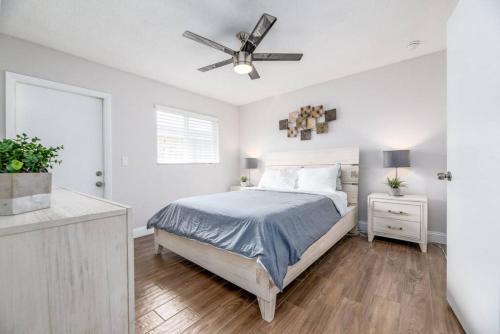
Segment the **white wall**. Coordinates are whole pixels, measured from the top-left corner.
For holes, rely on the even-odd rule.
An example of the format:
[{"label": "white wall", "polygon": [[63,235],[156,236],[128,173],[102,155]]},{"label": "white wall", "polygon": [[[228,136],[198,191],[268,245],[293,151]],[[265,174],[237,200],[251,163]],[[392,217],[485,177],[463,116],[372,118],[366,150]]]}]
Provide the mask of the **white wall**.
[{"label": "white wall", "polygon": [[[238,182],[238,112],[235,106],[108,67],[24,41],[0,34],[0,137],[5,136],[5,83],[4,72],[9,71],[96,90],[112,94],[113,200],[130,205],[134,208],[135,226],[144,226],[148,218],[167,203],[180,197],[227,190],[230,185]],[[220,153],[221,163],[212,165],[156,165],[156,132],[154,104],[161,104],[218,116],[220,124]],[[129,167],[121,167],[121,155],[129,156]]]},{"label": "white wall", "polygon": [[[359,146],[361,151],[360,164],[360,220],[366,221],[366,197],[371,192],[388,190],[383,183],[387,175],[393,171],[382,168],[382,150],[397,149],[411,149],[412,167],[400,173],[409,184],[405,192],[426,194],[429,198],[429,230],[446,232],[446,183],[436,180],[436,173],[446,169],[446,52],[439,52],[434,54],[395,64],[378,69],[331,81],[240,107],[240,146],[241,156],[260,157],[266,152],[281,150],[302,150],[333,147]],[[304,105],[316,105],[322,104],[328,108],[337,108],[337,120],[330,124],[329,134],[317,135],[314,132],[312,141],[302,141],[298,138],[287,138],[286,131],[278,131],[278,120],[287,118],[289,113]],[[257,171],[254,179],[258,178]]]},{"label": "white wall", "polygon": [[500,224],[497,211],[500,198],[500,190],[498,178],[500,158],[500,0],[461,0],[452,15],[448,23],[448,165],[454,177],[448,186],[448,246],[447,279],[448,300],[467,333],[500,334]]},{"label": "white wall", "polygon": [[[238,181],[238,147],[242,156],[260,156],[267,151],[305,149],[359,145],[361,149],[361,220],[366,221],[366,197],[369,192],[387,190],[382,183],[391,170],[381,169],[381,149],[411,148],[413,167],[402,173],[409,185],[407,192],[428,194],[430,201],[430,230],[446,232],[446,200],[445,185],[435,179],[435,172],[446,169],[446,133],[445,124],[446,54],[442,52],[314,86],[241,107],[239,123],[237,108],[231,105],[117,70],[11,37],[0,35],[0,70],[15,72],[110,93],[113,97],[113,199],[134,206],[137,227],[143,225],[149,216],[166,203],[183,196],[223,191]],[[220,120],[221,163],[217,165],[156,165],[155,160],[156,153],[154,113],[152,107],[156,103],[217,115]],[[286,138],[286,134],[277,130],[277,122],[290,112],[305,104],[323,104],[328,107],[337,107],[339,119],[333,123],[329,134],[315,137],[309,142]],[[4,136],[4,78],[0,79],[0,136]],[[120,167],[121,155],[129,155],[130,167]],[[238,139],[238,126],[242,132]]]}]

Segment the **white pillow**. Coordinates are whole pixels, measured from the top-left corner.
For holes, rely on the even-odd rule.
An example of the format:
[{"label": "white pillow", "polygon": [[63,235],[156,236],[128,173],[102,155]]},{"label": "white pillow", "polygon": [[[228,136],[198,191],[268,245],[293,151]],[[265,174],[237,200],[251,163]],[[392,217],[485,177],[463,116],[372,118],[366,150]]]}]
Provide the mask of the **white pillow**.
[{"label": "white pillow", "polygon": [[297,181],[297,168],[289,168],[285,169],[266,169],[259,183],[259,187],[264,188],[278,189],[291,190],[295,189]]},{"label": "white pillow", "polygon": [[304,168],[298,171],[298,190],[309,191],[323,191],[332,192],[336,191],[337,183],[337,179],[340,167],[340,164],[329,167],[313,168]]}]

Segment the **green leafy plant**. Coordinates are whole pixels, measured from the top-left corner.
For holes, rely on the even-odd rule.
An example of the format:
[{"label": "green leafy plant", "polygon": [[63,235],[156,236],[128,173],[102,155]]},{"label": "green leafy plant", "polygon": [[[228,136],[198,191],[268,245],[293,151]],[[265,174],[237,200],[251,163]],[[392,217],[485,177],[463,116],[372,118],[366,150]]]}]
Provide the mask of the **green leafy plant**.
[{"label": "green leafy plant", "polygon": [[241,176],[240,178],[241,182],[247,182],[248,178],[247,176]]},{"label": "green leafy plant", "polygon": [[387,181],[386,183],[390,188],[394,189],[398,189],[407,185],[403,184],[406,182],[404,181],[402,181],[399,177],[395,177],[391,178],[392,177],[387,177]]},{"label": "green leafy plant", "polygon": [[62,161],[57,159],[58,155],[58,152],[64,148],[63,146],[51,147],[46,147],[41,144],[40,139],[36,137],[30,138],[24,133],[21,135],[16,135],[16,138],[12,139],[7,138],[0,141],[0,173],[42,173],[46,172],[56,164],[60,164]]}]

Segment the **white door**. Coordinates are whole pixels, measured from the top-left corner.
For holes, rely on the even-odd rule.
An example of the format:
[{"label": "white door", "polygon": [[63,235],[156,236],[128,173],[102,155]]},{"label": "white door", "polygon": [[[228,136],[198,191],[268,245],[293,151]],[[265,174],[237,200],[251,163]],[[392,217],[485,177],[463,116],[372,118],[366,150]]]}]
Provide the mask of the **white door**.
[{"label": "white door", "polygon": [[52,169],[54,186],[61,186],[99,197],[104,197],[104,183],[103,99],[77,93],[20,82],[16,82],[14,102],[15,132],[19,134],[24,133],[31,137],[39,137],[44,145],[55,146],[63,145],[65,149],[60,152],[61,164]]},{"label": "white door", "polygon": [[447,208],[448,212],[447,227],[448,254],[447,263],[447,278],[448,300],[467,333],[500,334],[500,221],[499,217],[500,197],[500,16],[500,0],[460,0],[448,23],[448,113],[447,122],[448,144],[447,163],[453,177],[448,185]]}]

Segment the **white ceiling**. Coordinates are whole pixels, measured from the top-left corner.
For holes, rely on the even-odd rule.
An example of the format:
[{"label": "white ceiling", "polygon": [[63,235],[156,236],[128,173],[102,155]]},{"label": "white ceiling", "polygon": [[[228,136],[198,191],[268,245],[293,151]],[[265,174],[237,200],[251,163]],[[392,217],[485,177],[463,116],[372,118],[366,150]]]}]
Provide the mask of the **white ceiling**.
[{"label": "white ceiling", "polygon": [[[272,0],[214,0],[210,1],[188,0],[4,0],[0,14],[0,32],[37,43],[81,57],[238,105],[244,104],[307,86],[444,49],[446,45],[446,21],[458,0]],[[303,52],[304,56],[301,62],[258,62],[256,66],[262,79],[252,81],[245,75],[236,75],[229,65],[206,73],[198,72],[196,68],[229,58],[226,54],[182,37],[183,31],[189,30],[235,49],[240,45],[234,34],[239,31],[251,31],[263,12],[276,16],[278,20],[259,47],[256,52]],[[411,52],[406,46],[410,41],[417,39],[425,43]]]}]

